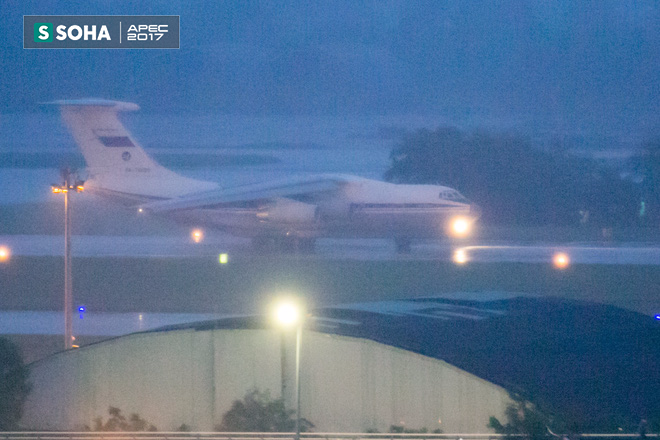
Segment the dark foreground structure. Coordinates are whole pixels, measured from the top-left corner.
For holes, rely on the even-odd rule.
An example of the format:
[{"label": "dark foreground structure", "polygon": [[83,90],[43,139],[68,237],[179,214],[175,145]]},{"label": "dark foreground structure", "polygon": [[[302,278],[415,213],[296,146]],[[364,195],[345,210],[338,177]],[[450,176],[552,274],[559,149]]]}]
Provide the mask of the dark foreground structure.
[{"label": "dark foreground structure", "polygon": [[[660,411],[660,323],[651,317],[605,305],[501,292],[467,292],[434,297],[330,307],[312,311],[304,330],[302,357],[302,416],[313,422],[319,431],[347,432],[373,429],[385,432],[391,425],[466,433],[486,432],[489,416],[502,417],[511,400],[508,393],[513,391],[534,402],[539,410],[579,426],[582,431],[632,429],[642,417],[654,419]],[[234,401],[251,389],[268,389],[275,398],[282,395],[291,408],[293,400],[293,336],[274,329],[264,317],[240,317],[168,327],[117,338],[49,357],[32,365],[33,387],[23,424],[28,429],[76,429],[105,413],[110,405],[129,413],[138,413],[162,430],[172,430],[184,423],[194,430],[213,430]]]}]

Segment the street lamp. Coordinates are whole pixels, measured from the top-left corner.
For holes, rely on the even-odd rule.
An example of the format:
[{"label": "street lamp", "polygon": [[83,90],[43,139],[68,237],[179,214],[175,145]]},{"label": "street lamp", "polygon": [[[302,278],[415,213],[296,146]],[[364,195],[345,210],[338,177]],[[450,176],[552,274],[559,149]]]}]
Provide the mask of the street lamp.
[{"label": "street lamp", "polygon": [[54,194],[64,194],[64,234],[65,238],[64,257],[64,324],[65,330],[64,334],[65,346],[65,350],[73,348],[72,312],[73,306],[72,280],[71,269],[71,228],[69,215],[70,213],[68,197],[69,192],[81,192],[84,190],[83,181],[79,180],[69,169],[64,169],[61,173],[63,182],[59,185],[52,185],[51,189]]},{"label": "street lamp", "polygon": [[287,300],[277,304],[275,308],[275,319],[280,326],[284,328],[289,328],[296,327],[295,373],[295,390],[296,408],[295,431],[295,440],[300,440],[300,422],[301,418],[300,391],[300,364],[302,336],[302,330],[304,319],[304,309],[300,304],[293,301]]}]

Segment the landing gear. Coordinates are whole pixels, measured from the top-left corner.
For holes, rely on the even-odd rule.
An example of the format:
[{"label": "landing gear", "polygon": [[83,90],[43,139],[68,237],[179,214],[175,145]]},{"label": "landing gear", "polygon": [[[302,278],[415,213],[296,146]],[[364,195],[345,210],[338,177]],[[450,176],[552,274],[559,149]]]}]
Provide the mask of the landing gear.
[{"label": "landing gear", "polygon": [[411,251],[411,245],[412,241],[410,238],[402,237],[396,237],[395,240],[396,252],[399,254],[409,254]]},{"label": "landing gear", "polygon": [[314,252],[315,244],[315,238],[308,238],[289,236],[276,237],[260,236],[252,238],[252,246],[255,251],[260,252],[280,252],[292,254],[306,254]]}]

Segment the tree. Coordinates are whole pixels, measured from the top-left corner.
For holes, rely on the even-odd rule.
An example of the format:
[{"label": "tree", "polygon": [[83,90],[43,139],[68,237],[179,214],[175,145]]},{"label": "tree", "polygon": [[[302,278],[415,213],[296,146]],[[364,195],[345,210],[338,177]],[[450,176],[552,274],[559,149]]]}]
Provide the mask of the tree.
[{"label": "tree", "polygon": [[505,413],[509,421],[504,426],[496,417],[491,416],[489,420],[488,427],[492,429],[499,434],[505,434],[507,439],[519,438],[518,435],[523,435],[524,439],[535,440],[547,439],[549,432],[550,418],[539,410],[531,403],[520,396],[512,393],[510,395],[513,401],[506,408]]},{"label": "tree", "polygon": [[394,182],[441,184],[456,188],[482,208],[484,222],[515,225],[576,224],[580,221],[580,211],[589,211],[591,222],[600,226],[636,222],[639,199],[637,190],[632,183],[621,179],[615,171],[600,166],[593,160],[571,156],[560,149],[553,153],[534,148],[528,140],[520,136],[477,131],[465,132],[448,126],[433,131],[422,129],[408,135],[392,150],[390,167],[384,178]]},{"label": "tree", "polygon": [[647,221],[654,225],[660,224],[660,138],[658,138],[647,142],[643,145],[641,155],[635,165],[636,170],[642,180],[643,200],[645,204],[643,215],[648,219]]},{"label": "tree", "polygon": [[0,338],[0,431],[16,430],[22,415],[23,406],[31,387],[28,381],[29,370],[24,364],[17,346],[6,338]]},{"label": "tree", "polygon": [[147,431],[157,431],[156,427],[145,420],[136,413],[131,414],[128,419],[122,414],[120,409],[115,407],[110,406],[108,410],[109,416],[108,420],[104,424],[102,417],[96,418],[94,422],[93,431],[126,431],[130,432]]},{"label": "tree", "polygon": [[[223,415],[222,424],[216,427],[216,430],[226,432],[292,432],[295,427],[295,418],[292,418],[294,410],[286,410],[283,399],[271,399],[269,391],[261,392],[254,388],[246,394],[242,400],[235,400],[230,410]],[[301,431],[306,431],[314,427],[313,423],[301,418]]]}]

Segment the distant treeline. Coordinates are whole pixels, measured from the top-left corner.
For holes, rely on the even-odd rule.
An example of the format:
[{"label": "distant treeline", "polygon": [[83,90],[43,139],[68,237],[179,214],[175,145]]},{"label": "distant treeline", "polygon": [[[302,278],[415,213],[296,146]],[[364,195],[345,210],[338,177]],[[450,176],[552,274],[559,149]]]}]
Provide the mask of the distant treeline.
[{"label": "distant treeline", "polygon": [[643,145],[643,152],[632,165],[636,171],[633,178],[622,178],[618,171],[603,165],[592,159],[574,156],[559,147],[558,152],[550,152],[535,148],[527,138],[515,135],[490,133],[481,131],[468,132],[446,126],[433,131],[422,129],[404,136],[391,153],[391,165],[385,176],[387,180],[397,182],[442,184],[455,188],[482,208],[482,220],[493,225],[576,225],[604,227],[623,226],[660,226],[660,139]]}]

